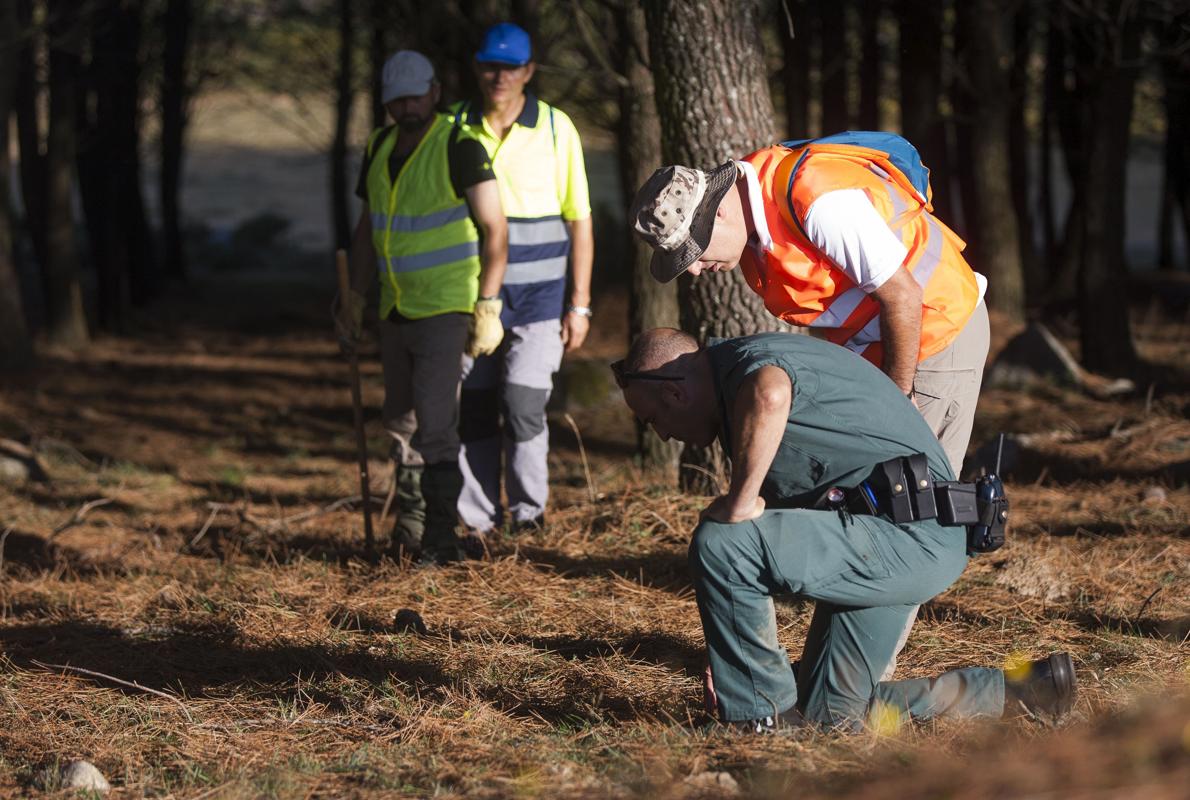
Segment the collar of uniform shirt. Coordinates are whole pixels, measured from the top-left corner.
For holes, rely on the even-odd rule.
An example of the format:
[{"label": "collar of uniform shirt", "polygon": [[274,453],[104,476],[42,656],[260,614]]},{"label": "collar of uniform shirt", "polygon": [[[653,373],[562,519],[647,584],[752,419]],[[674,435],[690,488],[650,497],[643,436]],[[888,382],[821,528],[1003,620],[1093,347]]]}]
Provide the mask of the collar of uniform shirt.
[{"label": "collar of uniform shirt", "polygon": [[[525,103],[520,113],[514,123],[529,128],[537,127],[539,110],[536,94],[527,90],[524,93]],[[469,125],[478,126],[485,124],[482,98],[471,99],[467,105],[464,121]]]},{"label": "collar of uniform shirt", "polygon": [[766,219],[761,188],[755,168],[749,163],[744,161],[734,161],[737,167],[745,178],[747,190],[747,206],[750,212],[756,239],[756,245],[760,252],[767,252],[772,249],[773,243]]}]

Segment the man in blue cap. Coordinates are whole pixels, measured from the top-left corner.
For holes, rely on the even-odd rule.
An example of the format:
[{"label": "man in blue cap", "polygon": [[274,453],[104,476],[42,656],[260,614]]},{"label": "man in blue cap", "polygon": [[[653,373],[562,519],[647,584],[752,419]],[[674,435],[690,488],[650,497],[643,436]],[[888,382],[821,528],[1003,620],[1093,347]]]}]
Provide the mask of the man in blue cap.
[{"label": "man in blue cap", "polygon": [[[470,359],[465,366],[461,405],[462,467],[466,483],[458,506],[463,522],[483,534],[503,522],[500,489],[501,465],[505,467],[507,496],[514,529],[541,526],[548,495],[546,406],[563,351],[577,349],[586,338],[590,314],[590,283],[594,249],[588,189],[580,137],[568,115],[525,90],[535,71],[529,35],[518,26],[503,22],[488,29],[474,62],[482,99],[458,104],[453,109],[454,124],[484,144],[491,159],[509,229],[508,265],[500,292],[505,339],[496,354]],[[571,279],[567,296],[567,264]]]}]

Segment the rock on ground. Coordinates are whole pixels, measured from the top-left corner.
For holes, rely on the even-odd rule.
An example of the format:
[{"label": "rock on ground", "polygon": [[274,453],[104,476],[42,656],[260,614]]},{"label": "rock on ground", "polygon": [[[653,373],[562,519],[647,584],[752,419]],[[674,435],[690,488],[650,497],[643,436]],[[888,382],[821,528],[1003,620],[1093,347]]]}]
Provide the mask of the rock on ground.
[{"label": "rock on ground", "polygon": [[420,614],[414,610],[405,608],[397,611],[394,618],[394,627],[401,632],[413,632],[421,635],[425,635],[429,632]]},{"label": "rock on ground", "polygon": [[69,763],[62,769],[61,778],[61,784],[63,788],[80,790],[86,790],[104,793],[110,791],[111,786],[100,771],[90,762],[83,760],[77,760]]},{"label": "rock on ground", "polygon": [[984,382],[987,386],[1006,388],[1026,387],[1039,382],[1049,381],[1078,387],[1097,397],[1105,398],[1128,393],[1135,389],[1134,383],[1125,379],[1110,380],[1088,372],[1079,365],[1072,355],[1044,325],[1034,322],[1007,343],[987,372]]}]

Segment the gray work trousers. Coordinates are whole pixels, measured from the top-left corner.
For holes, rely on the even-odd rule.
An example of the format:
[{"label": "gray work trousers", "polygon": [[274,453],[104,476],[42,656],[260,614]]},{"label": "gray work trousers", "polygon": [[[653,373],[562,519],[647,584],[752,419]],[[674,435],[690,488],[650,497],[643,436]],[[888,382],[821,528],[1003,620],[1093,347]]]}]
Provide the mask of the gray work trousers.
[{"label": "gray work trousers", "polygon": [[[990,344],[990,329],[986,304],[981,300],[968,322],[959,335],[946,349],[920,362],[914,381],[915,401],[921,414],[942,445],[956,477],[960,476],[965,455],[970,439],[981,386],[983,372]],[[894,654],[881,677],[889,681],[895,672],[897,657],[905,645],[916,618],[916,607],[907,620]]]},{"label": "gray work trousers", "polygon": [[449,313],[418,320],[397,322],[380,320],[380,342],[385,391],[382,422],[393,441],[392,458],[398,465],[417,466],[457,460],[459,456],[459,395],[463,354],[468,334],[469,314]]},{"label": "gray work trousers", "polygon": [[508,328],[500,348],[494,355],[465,359],[462,390],[461,451],[460,465],[465,480],[458,511],[465,525],[484,533],[503,521],[500,487],[502,461],[510,513],[514,522],[531,522],[543,516],[549,493],[547,460],[549,443],[546,408],[563,352],[560,320],[548,320]]},{"label": "gray work trousers", "polygon": [[[929,521],[898,526],[881,518],[826,511],[796,509],[767,511],[755,520],[733,524],[702,521],[693,535],[689,556],[721,717],[729,722],[774,716],[796,705],[810,722],[854,731],[862,727],[876,703],[912,718],[1002,716],[1004,701],[1004,674],[997,668],[959,668],[933,678],[880,682],[880,674],[893,652],[906,619],[916,606],[948,588],[967,565],[962,528],[946,528]],[[796,680],[786,651],[778,644],[773,594],[790,593],[816,601]]]}]

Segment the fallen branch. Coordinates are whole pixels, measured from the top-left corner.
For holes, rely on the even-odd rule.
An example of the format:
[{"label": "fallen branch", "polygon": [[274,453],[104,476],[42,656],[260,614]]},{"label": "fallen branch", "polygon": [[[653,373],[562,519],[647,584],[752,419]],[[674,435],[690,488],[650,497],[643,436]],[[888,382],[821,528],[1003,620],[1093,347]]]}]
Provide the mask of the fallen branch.
[{"label": "fallen branch", "polygon": [[81,523],[86,514],[92,510],[115,502],[112,498],[101,497],[94,500],[88,501],[78,508],[70,519],[56,527],[51,533],[46,541],[51,541],[62,532]]},{"label": "fallen branch", "polygon": [[144,686],[134,681],[128,681],[100,672],[74,666],[44,663],[34,659],[30,663],[48,670],[54,669],[103,679],[125,686],[149,693],[171,701],[179,706],[189,722],[193,723],[193,717],[183,702],[174,695]]},{"label": "fallen branch", "polygon": [[219,512],[219,509],[212,509],[204,524],[195,536],[191,540],[189,544],[191,548],[195,547],[208,531],[215,518]]},{"label": "fallen branch", "polygon": [[1145,611],[1155,596],[1160,592],[1163,587],[1159,585],[1145,600],[1142,604],[1133,621],[1133,628],[1139,629],[1139,624]]},{"label": "fallen branch", "polygon": [[[212,517],[220,511],[234,512],[242,522],[247,522],[262,531],[269,533],[273,533],[293,523],[303,521],[336,511],[344,507],[362,501],[361,494],[342,498],[324,506],[271,521],[263,521],[249,514],[244,507],[240,505],[208,501],[205,506],[212,511]],[[384,502],[379,498],[375,496],[370,499],[373,504],[380,504]],[[195,541],[200,537],[196,536]]]}]

